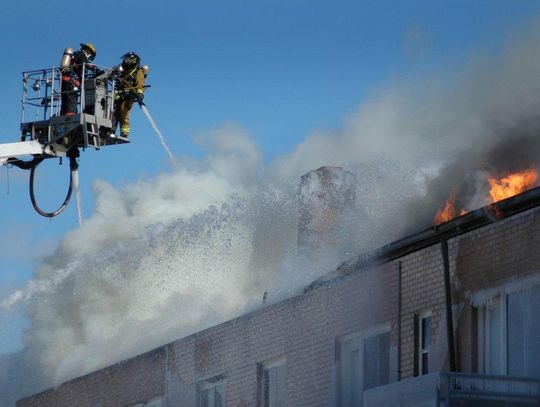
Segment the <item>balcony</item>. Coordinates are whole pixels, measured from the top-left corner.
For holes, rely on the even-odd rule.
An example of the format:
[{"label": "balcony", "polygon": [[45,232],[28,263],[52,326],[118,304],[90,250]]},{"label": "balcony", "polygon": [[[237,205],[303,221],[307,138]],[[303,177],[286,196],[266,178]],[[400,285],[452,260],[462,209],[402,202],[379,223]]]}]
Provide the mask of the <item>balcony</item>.
[{"label": "balcony", "polygon": [[427,375],[408,379],[371,389],[364,392],[364,407],[450,407],[485,407],[505,407],[540,406],[540,380],[528,378],[471,374],[461,373],[436,372]]}]

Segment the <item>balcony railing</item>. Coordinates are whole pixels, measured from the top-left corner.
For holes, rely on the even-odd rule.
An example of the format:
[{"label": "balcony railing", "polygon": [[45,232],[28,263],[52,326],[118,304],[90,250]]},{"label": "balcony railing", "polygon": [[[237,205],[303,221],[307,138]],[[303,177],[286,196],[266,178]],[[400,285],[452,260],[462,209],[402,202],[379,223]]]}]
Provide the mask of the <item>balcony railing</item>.
[{"label": "balcony railing", "polygon": [[[488,402],[492,405],[514,405],[518,406],[525,405],[540,405],[540,380],[527,378],[504,376],[485,375],[443,372],[439,374],[439,385],[441,401],[447,401],[446,405],[451,406],[453,401],[464,400],[475,400]],[[457,405],[468,405],[461,403],[453,403]]]},{"label": "balcony railing", "polygon": [[468,406],[488,407],[540,406],[540,380],[530,378],[443,372],[437,372],[427,375],[408,379],[375,388],[364,392],[364,407],[407,406],[457,407]]}]

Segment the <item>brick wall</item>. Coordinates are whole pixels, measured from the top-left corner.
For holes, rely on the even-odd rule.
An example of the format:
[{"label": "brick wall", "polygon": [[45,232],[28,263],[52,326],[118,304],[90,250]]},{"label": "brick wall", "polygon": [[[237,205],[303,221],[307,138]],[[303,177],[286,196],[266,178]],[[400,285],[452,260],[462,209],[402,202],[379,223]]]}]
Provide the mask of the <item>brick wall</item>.
[{"label": "brick wall", "polygon": [[285,357],[287,362],[288,390],[289,406],[313,406],[326,405],[333,383],[335,359],[336,338],[365,329],[382,322],[393,322],[397,317],[395,300],[395,274],[388,264],[364,273],[358,273],[332,285],[326,286],[247,315],[173,343],[170,347],[175,356],[170,362],[184,384],[183,391],[175,394],[176,400],[194,401],[194,385],[200,380],[222,375],[227,377],[227,406],[257,406],[258,388],[258,366],[268,360]]},{"label": "brick wall", "polygon": [[151,352],[69,382],[53,389],[18,402],[16,407],[69,406],[91,407],[102,406],[126,406],[132,403],[148,400],[162,394],[167,405],[195,405],[197,382],[225,374],[227,381],[227,406],[257,406],[259,387],[258,366],[265,361],[284,356],[287,362],[288,390],[289,404],[295,406],[313,406],[326,405],[331,388],[335,385],[335,360],[336,338],[365,329],[382,322],[395,323],[397,316],[395,270],[387,264],[365,272],[356,273],[331,284],[259,310],[177,341]]},{"label": "brick wall", "polygon": [[125,406],[154,398],[164,393],[165,389],[165,352],[163,347],[125,361],[91,374],[78,378],[52,389],[17,402],[17,407],[37,407],[41,406],[68,407],[80,406],[105,407],[112,407]]},{"label": "brick wall", "polygon": [[540,260],[540,225],[539,210],[536,209],[521,213],[461,236],[457,242],[458,248],[456,255],[457,271],[456,276],[460,284],[461,297],[462,301],[467,293],[499,286],[510,279],[514,279],[527,276],[538,272]]},{"label": "brick wall", "polygon": [[405,256],[396,262],[401,262],[401,295],[402,299],[401,326],[401,378],[413,377],[415,370],[416,356],[415,351],[415,317],[424,312],[431,312],[432,318],[433,340],[441,336],[436,334],[440,331],[440,324],[445,324],[445,298],[444,273],[440,243]]},{"label": "brick wall", "polygon": [[[163,395],[165,406],[195,406],[197,382],[224,375],[227,381],[227,407],[258,407],[260,363],[285,356],[287,363],[289,406],[326,406],[330,392],[336,389],[336,344],[340,337],[386,323],[392,327],[391,336],[392,346],[397,347],[398,323],[401,331],[400,366],[402,378],[414,376],[415,365],[414,318],[422,312],[430,311],[433,319],[433,348],[440,353],[433,363],[445,367],[446,347],[445,296],[441,248],[438,243],[385,264],[337,278],[329,283],[304,294],[264,308],[174,342],[151,352],[69,382],[53,389],[18,402],[16,407],[71,406],[124,406]],[[537,208],[458,236],[448,242],[454,302],[462,305],[454,310],[458,322],[458,350],[465,370],[474,368],[465,360],[473,355],[471,336],[474,326],[470,308],[467,303],[467,293],[498,286],[506,281],[537,273],[540,260],[540,223]],[[401,315],[398,319],[398,271],[401,262]]]}]

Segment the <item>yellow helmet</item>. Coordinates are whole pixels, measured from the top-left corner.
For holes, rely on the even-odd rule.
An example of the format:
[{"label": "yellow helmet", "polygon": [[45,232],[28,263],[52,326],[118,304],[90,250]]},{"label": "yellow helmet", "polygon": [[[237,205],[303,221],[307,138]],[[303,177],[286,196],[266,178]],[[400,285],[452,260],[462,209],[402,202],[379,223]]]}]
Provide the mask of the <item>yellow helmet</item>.
[{"label": "yellow helmet", "polygon": [[86,51],[89,53],[89,58],[91,61],[95,58],[96,54],[96,48],[94,44],[90,43],[81,43],[80,46],[81,46],[81,50]]}]

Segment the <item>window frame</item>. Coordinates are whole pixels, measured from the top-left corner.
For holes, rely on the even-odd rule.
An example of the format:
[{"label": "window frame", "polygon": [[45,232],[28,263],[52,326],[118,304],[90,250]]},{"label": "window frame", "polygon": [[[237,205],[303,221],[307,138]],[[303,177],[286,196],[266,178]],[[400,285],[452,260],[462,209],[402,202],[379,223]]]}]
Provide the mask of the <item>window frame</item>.
[{"label": "window frame", "polygon": [[[503,375],[507,375],[509,370],[508,361],[509,344],[508,343],[508,296],[528,289],[521,288],[498,293],[483,305],[477,307],[478,309],[477,315],[478,321],[477,327],[478,365],[478,372],[486,374]],[[500,344],[500,348],[497,357],[497,361],[492,360],[492,350],[490,346],[492,342],[491,337],[492,334],[490,312],[497,309],[499,314],[498,319],[499,328],[497,333]],[[499,366],[499,371],[492,371],[495,361]],[[540,290],[540,285],[536,284],[532,286]]]},{"label": "window frame", "polygon": [[199,381],[197,384],[197,407],[203,407],[203,393],[208,390],[217,388],[219,386],[224,385],[225,395],[223,402],[226,406],[227,396],[227,377],[223,374]]},{"label": "window frame", "polygon": [[[418,332],[417,343],[416,345],[417,349],[418,377],[430,373],[430,362],[432,353],[431,348],[433,344],[433,315],[431,310],[427,310],[422,312],[417,315],[417,328]],[[424,332],[423,321],[428,318],[432,319],[430,323],[431,328],[431,332],[430,334],[431,342],[429,346],[429,349],[425,350],[423,346],[423,336]],[[424,354],[428,355],[427,370],[424,374],[424,360],[423,358]]]},{"label": "window frame", "polygon": [[499,322],[498,320],[499,327],[498,332],[500,343],[500,348],[497,357],[501,372],[490,372],[494,363],[494,362],[490,357],[486,357],[486,372],[493,374],[506,374],[507,370],[507,359],[506,361],[507,348],[507,292],[498,296],[487,304],[485,308],[484,316],[486,319],[486,330],[485,334],[486,338],[485,347],[486,345],[485,356],[491,355],[492,353],[490,348],[491,340],[490,341],[491,333],[491,318],[489,318],[489,312],[498,308],[499,316]]},{"label": "window frame", "polygon": [[[393,359],[391,337],[391,332],[392,324],[389,322],[367,328],[363,330],[337,338],[337,349],[339,364],[338,386],[339,402],[340,405],[349,400],[353,403],[357,398],[359,406],[363,405],[363,395],[366,378],[364,374],[365,364],[364,356],[366,339],[386,334],[390,334],[390,340],[388,348],[388,383],[393,383],[392,367],[393,365]],[[353,366],[347,355],[352,355],[353,353],[358,355],[358,365],[355,369],[358,381],[358,387],[357,385],[358,394],[354,395],[350,394],[353,389],[354,384],[345,382],[345,371],[348,371],[352,378],[352,370]],[[350,389],[345,389],[346,384],[352,387]],[[387,383],[378,385],[383,385]]]},{"label": "window frame", "polygon": [[[288,373],[287,368],[287,359],[284,355],[283,357],[273,358],[259,364],[260,373],[259,380],[259,392],[260,396],[258,405],[261,407],[268,407],[267,401],[266,380],[266,372],[274,368],[284,366],[286,378],[287,376]],[[286,400],[288,398],[287,379],[285,381],[284,395]],[[270,401],[268,398],[268,404]]]}]

